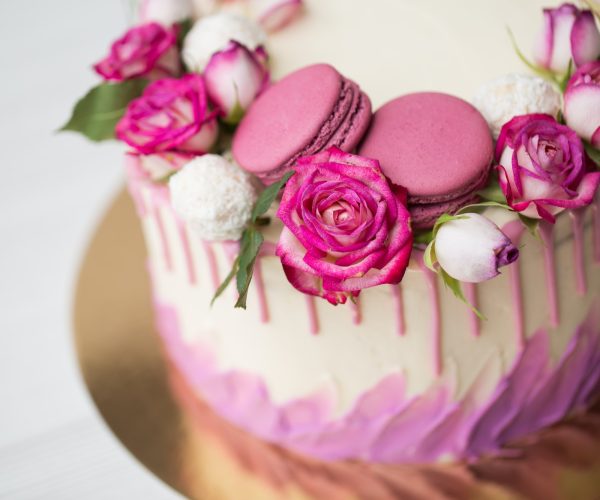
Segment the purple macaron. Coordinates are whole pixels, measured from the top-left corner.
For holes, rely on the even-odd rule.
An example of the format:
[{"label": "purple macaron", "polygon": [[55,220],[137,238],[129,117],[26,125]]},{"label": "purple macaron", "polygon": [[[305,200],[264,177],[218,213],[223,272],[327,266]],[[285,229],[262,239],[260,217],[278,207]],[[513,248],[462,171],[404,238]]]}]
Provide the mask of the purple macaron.
[{"label": "purple macaron", "polygon": [[432,227],[438,217],[444,213],[453,213],[463,206],[478,201],[477,193],[486,183],[490,172],[493,153],[493,141],[487,123],[479,111],[462,99],[442,93],[423,92],[406,95],[386,103],[374,114],[370,129],[359,149],[359,154],[379,160],[384,173],[392,182],[406,187],[413,227],[423,229]]},{"label": "purple macaron", "polygon": [[367,95],[352,81],[344,77],[332,66],[325,64],[317,64],[297,70],[271,86],[254,102],[241,122],[233,139],[232,151],[235,159],[240,166],[258,177],[267,185],[279,180],[285,172],[291,169],[298,157],[315,154],[333,145],[347,152],[353,151],[367,130],[371,119],[371,102]]}]

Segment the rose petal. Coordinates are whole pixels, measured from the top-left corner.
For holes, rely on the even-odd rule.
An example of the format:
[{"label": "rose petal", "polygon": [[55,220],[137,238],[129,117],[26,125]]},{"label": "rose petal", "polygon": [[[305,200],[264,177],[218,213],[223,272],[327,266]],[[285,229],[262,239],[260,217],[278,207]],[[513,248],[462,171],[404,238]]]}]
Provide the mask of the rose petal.
[{"label": "rose petal", "polygon": [[578,15],[572,27],[570,38],[573,59],[576,66],[580,66],[588,62],[596,60],[600,55],[600,34],[597,29],[594,17],[591,11],[585,10]]}]

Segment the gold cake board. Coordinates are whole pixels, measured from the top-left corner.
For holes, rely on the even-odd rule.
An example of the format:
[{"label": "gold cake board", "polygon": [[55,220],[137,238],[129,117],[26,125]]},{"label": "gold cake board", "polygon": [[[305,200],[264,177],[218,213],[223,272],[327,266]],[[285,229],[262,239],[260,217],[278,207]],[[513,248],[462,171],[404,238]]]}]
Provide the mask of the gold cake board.
[{"label": "gold cake board", "polygon": [[[420,466],[371,465],[354,462],[327,464],[299,456],[263,442],[235,428],[213,414],[186,388],[185,381],[165,362],[159,339],[154,330],[149,285],[145,267],[145,248],[137,217],[127,194],[124,189],[118,194],[96,230],[85,256],[78,280],[74,305],[75,344],[83,377],[93,400],[105,421],[124,446],[153,473],[182,494],[191,498],[261,500],[289,498],[297,499],[404,498],[459,498],[506,499],[531,497],[575,499],[579,500],[600,498],[600,413],[584,416],[547,432],[539,439],[518,446],[520,458],[486,458],[473,465],[459,464]],[[564,444],[575,442],[572,449]]]}]

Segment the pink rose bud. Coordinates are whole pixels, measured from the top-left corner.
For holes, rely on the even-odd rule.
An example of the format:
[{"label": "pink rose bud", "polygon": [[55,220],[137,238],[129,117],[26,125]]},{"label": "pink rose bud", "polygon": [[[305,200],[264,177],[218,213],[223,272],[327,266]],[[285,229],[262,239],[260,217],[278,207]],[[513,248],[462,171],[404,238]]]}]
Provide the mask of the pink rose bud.
[{"label": "pink rose bud", "polygon": [[123,37],[114,42],[108,55],[94,66],[95,71],[101,75],[105,80],[116,81],[122,81],[136,77],[145,77],[153,80],[167,76],[176,76],[180,71],[180,63],[176,45],[177,39],[175,28],[166,28],[157,23],[153,22],[130,29]]},{"label": "pink rose bud", "polygon": [[269,81],[269,74],[266,64],[266,54],[263,48],[259,47],[252,52],[238,42],[232,41],[227,48],[213,55],[205,69],[204,76],[208,94],[211,100],[219,109],[228,122],[237,123],[254,99],[265,89]]},{"label": "pink rose bud", "polygon": [[596,148],[600,149],[600,61],[594,61],[580,67],[574,74],[569,82],[564,95],[564,116],[568,126],[577,132],[580,137],[588,141]]},{"label": "pink rose bud", "polygon": [[302,8],[302,0],[253,0],[253,5],[258,21],[265,31],[270,32],[274,32],[283,28],[292,22],[299,14]]},{"label": "pink rose bud", "polygon": [[345,303],[348,296],[357,296],[362,289],[384,284],[396,284],[401,281],[409,261],[413,240],[406,203],[406,192],[404,188],[390,185],[383,174],[378,161],[346,153],[333,147],[314,156],[300,158],[294,168],[296,172],[287,183],[277,215],[285,225],[278,243],[276,253],[281,259],[286,276],[293,286],[304,293],[322,297],[334,304]]},{"label": "pink rose bud", "polygon": [[218,131],[215,112],[210,110],[203,79],[200,75],[188,74],[179,79],[168,78],[156,81],[148,86],[141,97],[131,101],[124,115],[116,126],[116,136],[142,154],[149,154],[161,151],[174,151],[201,154],[208,152],[216,140]]},{"label": "pink rose bud", "polygon": [[139,17],[141,22],[145,23],[153,21],[163,24],[165,26],[171,26],[176,23],[192,17],[194,12],[193,4],[191,0],[141,0],[139,7]]},{"label": "pink rose bud", "polygon": [[572,4],[566,3],[556,8],[550,8],[544,9],[544,25],[538,36],[534,49],[534,58],[540,66],[558,73],[566,72],[571,58],[577,67],[597,59],[600,55],[600,34],[596,26],[593,14],[590,10],[581,10]]},{"label": "pink rose bud", "polygon": [[499,176],[500,184],[509,205],[515,210],[526,216],[534,218],[542,218],[552,223],[555,221],[554,215],[563,210],[582,207],[591,203],[600,182],[600,172],[592,172],[587,169],[586,158],[582,141],[573,130],[557,122],[553,117],[543,114],[529,114],[515,117],[502,127],[496,148],[496,159],[499,163]]},{"label": "pink rose bud", "polygon": [[477,283],[488,280],[498,275],[500,268],[517,260],[519,256],[519,251],[512,242],[494,223],[484,216],[474,213],[461,214],[460,218],[442,224],[435,238],[435,254],[438,262],[442,269],[452,277],[462,282]]}]

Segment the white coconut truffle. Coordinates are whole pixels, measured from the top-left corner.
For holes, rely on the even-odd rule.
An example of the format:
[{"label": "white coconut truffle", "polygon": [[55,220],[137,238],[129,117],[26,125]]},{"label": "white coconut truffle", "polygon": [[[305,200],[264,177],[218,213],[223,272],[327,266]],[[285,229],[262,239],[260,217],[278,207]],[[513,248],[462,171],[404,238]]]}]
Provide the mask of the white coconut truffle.
[{"label": "white coconut truffle", "polygon": [[519,74],[508,74],[484,84],[478,90],[473,100],[473,104],[477,107],[487,121],[494,136],[498,136],[503,125],[515,116],[533,113],[545,113],[556,116],[561,106],[561,98],[559,92],[547,81],[538,77]]},{"label": "white coconut truffle", "polygon": [[169,184],[172,204],[175,211],[189,226],[192,231],[201,239],[211,241],[238,240],[251,217],[252,209],[257,197],[250,174],[218,155],[204,155],[196,158],[189,162],[176,174],[171,177]]},{"label": "white coconut truffle", "polygon": [[234,14],[221,12],[203,18],[196,22],[184,40],[182,55],[184,62],[190,71],[201,72],[209,61],[213,54],[222,50],[233,40],[252,50],[266,43],[266,34],[257,23],[245,17]]}]

